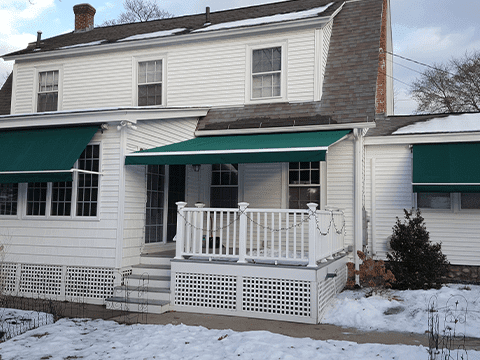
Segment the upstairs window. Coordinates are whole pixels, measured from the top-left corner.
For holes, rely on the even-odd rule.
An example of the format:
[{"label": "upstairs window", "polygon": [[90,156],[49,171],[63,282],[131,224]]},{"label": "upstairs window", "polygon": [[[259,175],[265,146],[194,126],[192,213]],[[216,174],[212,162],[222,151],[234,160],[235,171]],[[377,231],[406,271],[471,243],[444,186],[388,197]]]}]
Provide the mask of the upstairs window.
[{"label": "upstairs window", "polygon": [[320,204],[320,162],[291,162],[289,165],[289,209],[307,209],[307,203],[315,203]]},{"label": "upstairs window", "polygon": [[252,99],[268,98],[281,96],[281,82],[282,60],[282,48],[280,46],[276,47],[261,49],[255,49],[252,53]]},{"label": "upstairs window", "polygon": [[57,111],[58,107],[59,76],[59,70],[54,71],[38,72],[38,78],[39,82],[38,87],[37,112]]},{"label": "upstairs window", "polygon": [[138,106],[162,105],[162,85],[163,79],[162,60],[157,60],[153,61],[138,62]]}]

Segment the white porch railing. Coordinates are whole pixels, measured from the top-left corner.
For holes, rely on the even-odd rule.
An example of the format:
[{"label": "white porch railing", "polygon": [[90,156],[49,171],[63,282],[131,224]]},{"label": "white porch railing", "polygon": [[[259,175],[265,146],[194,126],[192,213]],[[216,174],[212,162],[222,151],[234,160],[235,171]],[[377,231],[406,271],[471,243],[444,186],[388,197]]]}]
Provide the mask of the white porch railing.
[{"label": "white porch railing", "polygon": [[287,264],[307,264],[311,267],[315,267],[317,262],[333,259],[333,255],[344,251],[345,218],[343,212],[336,210],[316,210],[317,204],[312,203],[308,204],[309,208],[304,210],[282,209],[248,209],[248,203],[239,203],[238,209],[204,208],[204,204],[197,204],[195,208],[187,208],[185,202],[178,202],[176,258],[181,259],[188,257],[207,257],[211,259],[222,259],[236,261],[240,263],[251,262],[267,262]]}]

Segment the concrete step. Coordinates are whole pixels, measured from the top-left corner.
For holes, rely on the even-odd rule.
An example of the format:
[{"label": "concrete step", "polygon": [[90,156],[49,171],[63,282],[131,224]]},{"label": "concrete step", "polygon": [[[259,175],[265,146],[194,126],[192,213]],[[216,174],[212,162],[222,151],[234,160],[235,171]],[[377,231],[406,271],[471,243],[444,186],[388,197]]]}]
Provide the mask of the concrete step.
[{"label": "concrete step", "polygon": [[132,312],[149,313],[155,313],[160,314],[165,312],[170,311],[170,305],[169,301],[157,300],[141,299],[129,298],[128,301],[124,298],[118,297],[113,297],[105,300],[106,308],[113,310],[119,310]]},{"label": "concrete step", "polygon": [[170,276],[171,272],[171,268],[170,264],[166,265],[141,264],[137,264],[132,266],[132,274],[135,275],[141,275],[145,276],[148,275],[149,277],[154,276]]},{"label": "concrete step", "polygon": [[137,286],[145,285],[150,287],[165,288],[170,288],[170,276],[165,275],[149,275],[148,277],[141,275],[135,275],[133,274],[127,277],[125,281],[128,286]]},{"label": "concrete step", "polygon": [[148,254],[142,254],[140,257],[140,263],[145,265],[149,264],[156,265],[169,265],[171,260],[172,258],[173,260],[173,256],[168,255]]},{"label": "concrete step", "polygon": [[142,286],[119,286],[114,288],[114,296],[120,298],[136,299],[143,300],[153,300],[170,301],[170,289],[162,287]]}]

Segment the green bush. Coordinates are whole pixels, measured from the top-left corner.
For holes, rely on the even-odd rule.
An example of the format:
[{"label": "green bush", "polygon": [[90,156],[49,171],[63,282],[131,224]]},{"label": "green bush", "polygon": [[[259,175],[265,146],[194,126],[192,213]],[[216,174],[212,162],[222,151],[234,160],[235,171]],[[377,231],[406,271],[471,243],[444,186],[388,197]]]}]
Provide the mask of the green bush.
[{"label": "green bush", "polygon": [[443,282],[442,278],[448,273],[449,264],[445,256],[441,250],[441,244],[434,244],[429,241],[429,233],[426,229],[423,217],[418,209],[413,215],[413,209],[411,212],[404,210],[406,219],[402,222],[397,216],[397,221],[393,228],[393,234],[390,243],[392,253],[387,253],[388,266],[394,275],[396,280],[392,285],[395,289],[419,289],[440,288]]}]

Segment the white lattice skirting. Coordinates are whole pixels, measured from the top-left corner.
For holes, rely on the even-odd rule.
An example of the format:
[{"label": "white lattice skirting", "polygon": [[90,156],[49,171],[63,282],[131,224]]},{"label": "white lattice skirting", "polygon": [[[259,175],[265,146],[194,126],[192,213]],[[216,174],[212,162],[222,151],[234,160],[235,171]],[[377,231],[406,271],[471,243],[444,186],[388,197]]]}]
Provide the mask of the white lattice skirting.
[{"label": "white lattice skirting", "polygon": [[10,295],[28,297],[43,297],[63,301],[79,301],[96,304],[103,304],[104,299],[112,296],[115,281],[115,277],[119,275],[115,269],[111,268],[82,267],[76,266],[44,265],[36,264],[2,263],[1,274],[6,294]]},{"label": "white lattice skirting", "polygon": [[347,258],[343,257],[316,268],[228,263],[184,260],[175,260],[171,262],[172,268],[172,287],[171,302],[173,310],[202,313],[229,315],[291,321],[306,323],[318,323],[326,307],[333,299],[334,295],[342,290],[346,283],[347,275],[346,266]]}]

